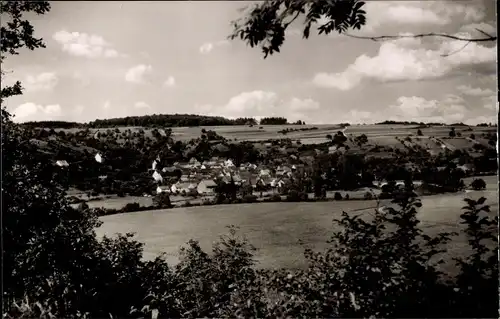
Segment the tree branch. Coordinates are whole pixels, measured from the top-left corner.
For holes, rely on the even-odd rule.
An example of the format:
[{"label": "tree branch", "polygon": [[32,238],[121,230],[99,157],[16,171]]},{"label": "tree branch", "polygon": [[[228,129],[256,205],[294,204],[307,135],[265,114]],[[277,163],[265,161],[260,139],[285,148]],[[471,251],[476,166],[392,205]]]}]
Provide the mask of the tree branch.
[{"label": "tree branch", "polygon": [[441,54],[442,57],[447,57],[454,54],[459,52],[466,48],[466,47],[471,43],[473,42],[470,41],[466,42],[464,46],[463,46],[459,49],[454,51],[447,54]]},{"label": "tree branch", "polygon": [[296,15],[287,23],[284,24],[284,27],[285,29],[299,17],[300,13],[300,11],[297,11]]},{"label": "tree branch", "polygon": [[410,38],[436,37],[442,37],[460,41],[475,42],[480,42],[497,41],[497,36],[492,36],[483,31],[478,30],[483,34],[488,37],[482,38],[464,38],[451,35],[447,34],[433,33],[420,34],[412,35],[390,35],[370,37],[371,36],[359,36],[353,35],[346,33],[342,33],[345,35],[354,38],[363,39],[367,39],[375,41],[385,41],[393,39]]},{"label": "tree branch", "polygon": [[441,54],[442,57],[447,57],[457,53],[461,51],[467,47],[470,43],[475,42],[489,42],[496,41],[497,37],[489,34],[481,30],[476,28],[476,30],[486,36],[485,38],[464,38],[446,34],[432,33],[421,34],[411,35],[392,35],[371,37],[367,36],[357,36],[346,33],[343,34],[346,36],[359,39],[367,39],[375,41],[385,41],[393,39],[410,38],[438,37],[442,37],[451,39],[459,41],[466,41],[465,45],[459,49],[449,53],[445,54]]}]

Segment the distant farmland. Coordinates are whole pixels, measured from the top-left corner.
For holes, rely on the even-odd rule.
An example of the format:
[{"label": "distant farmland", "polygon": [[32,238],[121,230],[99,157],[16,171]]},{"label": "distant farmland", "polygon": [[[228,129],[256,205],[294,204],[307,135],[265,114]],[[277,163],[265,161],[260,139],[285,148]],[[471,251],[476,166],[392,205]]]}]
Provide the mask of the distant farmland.
[{"label": "distant farmland", "polygon": [[[191,139],[200,137],[202,129],[211,130],[224,137],[230,140],[245,141],[259,141],[271,139],[277,139],[288,138],[294,140],[299,140],[304,144],[316,144],[323,143],[328,141],[326,137],[328,134],[333,135],[343,128],[340,125],[279,125],[229,126],[183,127],[176,127],[172,128],[172,136],[174,140],[187,141]],[[410,135],[416,137],[419,127],[415,125],[407,125],[397,124],[391,125],[385,124],[383,125],[354,125],[348,126],[344,132],[348,137],[353,138],[362,134],[367,135],[369,145],[376,145],[401,148],[404,146],[395,137],[404,138]],[[476,139],[481,143],[480,138],[481,133],[496,132],[496,128],[492,127],[472,127],[472,131],[468,131],[466,127],[455,127],[456,131],[461,133],[463,137],[444,141],[459,149],[472,147],[474,142],[465,139],[472,133],[476,135]],[[451,126],[435,126],[437,127],[420,128],[425,139],[431,136],[438,138],[448,137]],[[139,127],[117,127],[121,131],[129,129],[133,132],[143,129],[147,136],[151,136],[152,129]],[[432,141],[414,141],[420,145],[426,144],[434,150],[440,149],[440,147],[436,148]],[[288,132],[286,135],[279,132],[285,129],[297,129],[298,131]],[[91,132],[100,131],[107,131],[106,127],[99,129],[90,129]],[[79,129],[56,129],[56,131],[76,131]],[[307,128],[316,128],[318,129],[300,131]],[[113,130],[116,128],[109,128]]]}]

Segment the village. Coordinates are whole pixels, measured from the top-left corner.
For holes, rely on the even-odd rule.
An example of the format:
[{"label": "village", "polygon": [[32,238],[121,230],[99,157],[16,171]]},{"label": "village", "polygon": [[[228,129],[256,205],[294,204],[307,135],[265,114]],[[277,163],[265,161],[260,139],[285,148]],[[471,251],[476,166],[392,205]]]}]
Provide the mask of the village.
[{"label": "village", "polygon": [[[272,168],[270,165],[258,165],[250,163],[243,163],[240,167],[236,167],[231,159],[225,159],[216,157],[212,157],[210,160],[201,162],[192,157],[187,163],[181,163],[177,162],[170,166],[159,168],[159,161],[155,160],[152,165],[153,177],[158,183],[156,193],[167,193],[175,195],[190,196],[196,195],[207,196],[211,196],[215,194],[215,188],[218,182],[228,183],[232,180],[236,185],[241,186],[249,185],[257,192],[263,193],[267,190],[271,190],[276,193],[281,193],[282,188],[289,182],[294,172],[304,167],[304,164],[281,165]],[[170,183],[171,179],[163,177],[170,176],[177,170],[181,170],[182,174],[177,182]]]},{"label": "village", "polygon": [[[250,163],[244,163],[237,167],[231,159],[213,157],[209,160],[201,162],[193,157],[187,162],[176,162],[171,166],[159,167],[160,159],[154,160],[151,169],[153,177],[158,184],[156,194],[165,193],[185,197],[211,197],[215,195],[215,189],[219,183],[230,183],[232,180],[237,187],[252,186],[253,194],[261,198],[277,194],[282,195],[286,192],[286,188],[293,183],[293,175],[299,172],[303,174],[311,164],[313,158],[305,156],[299,160],[296,155],[291,155],[289,161],[296,164],[267,165]],[[458,158],[451,161],[464,176],[469,176],[474,170],[474,165],[469,163],[460,165]],[[375,188],[378,194],[381,188],[389,182],[385,180],[379,180],[377,175],[375,179],[369,186]],[[409,171],[417,171],[420,169],[413,163],[407,163],[403,166]],[[396,187],[404,187],[404,180],[395,180]],[[413,180],[413,184],[417,187],[422,185],[422,180]],[[174,177],[176,171],[181,171],[182,175],[178,178]],[[439,166],[436,170],[441,171],[445,170],[447,166]],[[327,179],[326,174],[322,174],[322,179]],[[365,186],[362,190],[366,192],[368,190]],[[153,195],[145,194],[146,198]]]}]

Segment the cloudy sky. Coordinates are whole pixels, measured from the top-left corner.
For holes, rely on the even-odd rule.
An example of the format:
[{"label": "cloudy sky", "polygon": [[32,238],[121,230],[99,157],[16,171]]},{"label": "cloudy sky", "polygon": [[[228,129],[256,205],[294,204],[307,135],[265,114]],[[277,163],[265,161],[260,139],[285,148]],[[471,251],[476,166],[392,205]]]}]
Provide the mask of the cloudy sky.
[{"label": "cloudy sky", "polygon": [[[93,119],[159,113],[192,113],[238,117],[284,116],[291,120],[304,120],[308,123],[324,124],[348,121],[352,123],[370,123],[387,119],[476,123],[481,122],[496,122],[496,52],[496,43],[471,43],[462,50],[447,57],[441,56],[459,50],[466,43],[441,39],[405,39],[389,42],[377,42],[336,35],[324,36],[315,35],[305,41],[300,35],[300,23],[291,26],[281,52],[264,60],[259,48],[251,48],[241,41],[226,41],[231,31],[230,22],[241,15],[239,9],[249,2],[119,2],[95,1],[91,2],[53,2],[51,11],[45,15],[32,18],[37,35],[44,38],[47,48],[34,51],[23,51],[19,56],[9,57],[2,68],[13,71],[4,82],[21,80],[25,87],[24,95],[8,99],[7,104],[17,121],[50,120],[89,121]],[[477,1],[379,1],[366,3],[367,24],[357,35],[386,35],[434,32],[482,37],[476,28],[496,35],[495,2],[491,0]]]}]

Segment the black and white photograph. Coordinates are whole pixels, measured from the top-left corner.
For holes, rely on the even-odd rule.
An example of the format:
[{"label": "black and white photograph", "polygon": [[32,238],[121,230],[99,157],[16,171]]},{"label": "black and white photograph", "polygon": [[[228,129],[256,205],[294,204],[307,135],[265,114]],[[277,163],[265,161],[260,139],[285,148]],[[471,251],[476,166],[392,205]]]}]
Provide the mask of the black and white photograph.
[{"label": "black and white photograph", "polygon": [[497,1],[491,0],[366,1],[350,0],[178,1],[1,1],[1,173],[2,318],[70,318],[75,319],[132,318],[500,318],[498,175]]}]

